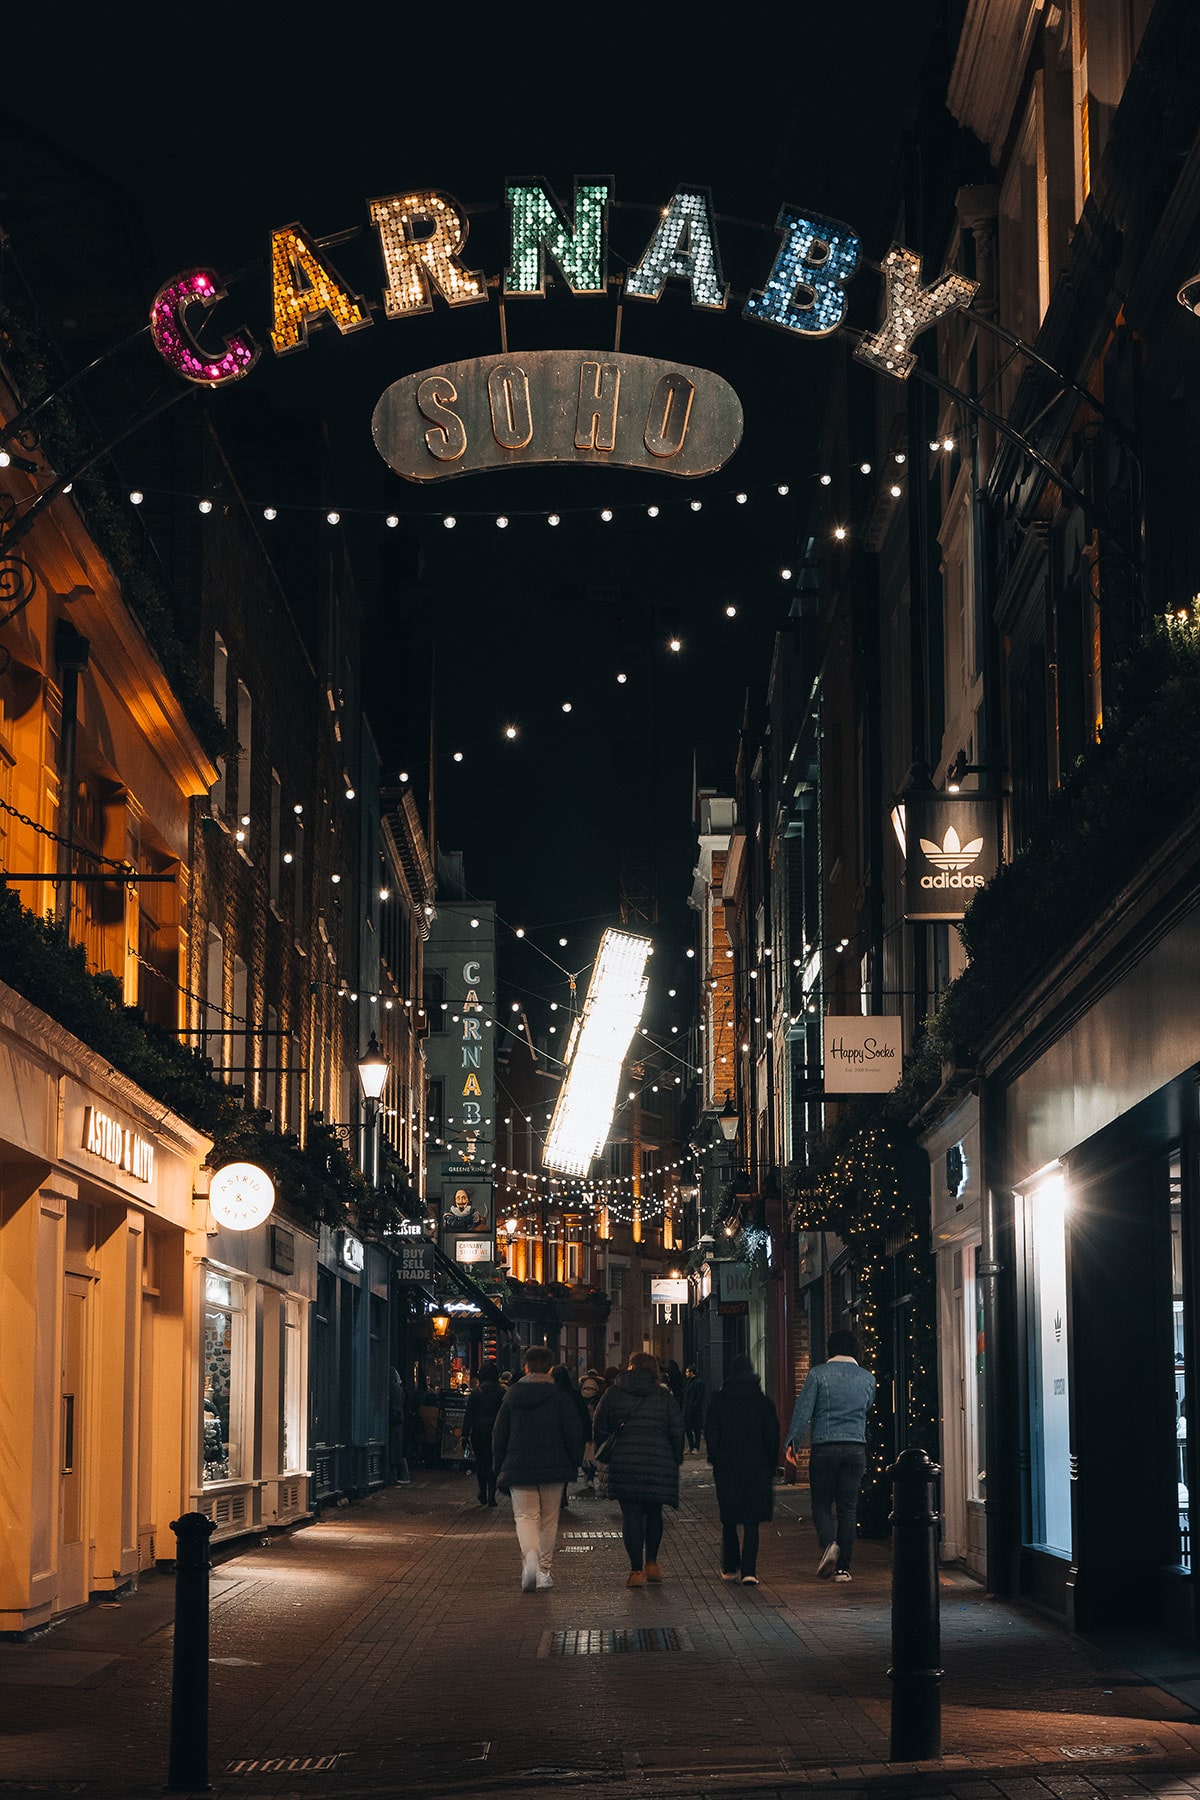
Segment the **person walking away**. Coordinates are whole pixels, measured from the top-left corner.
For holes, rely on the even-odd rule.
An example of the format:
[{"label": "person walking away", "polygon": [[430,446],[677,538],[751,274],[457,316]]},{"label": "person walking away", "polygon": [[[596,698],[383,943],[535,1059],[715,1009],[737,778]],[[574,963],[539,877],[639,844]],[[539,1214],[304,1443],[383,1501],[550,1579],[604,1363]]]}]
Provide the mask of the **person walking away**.
[{"label": "person walking away", "polygon": [[687,1368],[682,1403],[683,1420],[688,1450],[699,1453],[701,1434],[704,1427],[706,1402],[708,1398],[707,1384],[698,1376],[694,1368]]},{"label": "person walking away", "polygon": [[[781,1433],[775,1404],[764,1394],[749,1357],[740,1354],[732,1360],[726,1381],[710,1401],[704,1427],[708,1460],[712,1464],[722,1530],[722,1579],[757,1586],[756,1567],[760,1525],[773,1517],[773,1480],[778,1464]],[[742,1529],[742,1541],[739,1547],[738,1529]]]},{"label": "person walking away", "polygon": [[806,1434],[811,1438],[810,1490],[820,1549],[817,1573],[843,1583],[852,1580],[850,1567],[856,1528],[858,1498],[866,1466],[866,1414],[875,1397],[875,1376],[858,1364],[858,1343],[852,1331],[838,1330],[828,1336],[826,1362],[811,1367],[795,1405],[787,1436],[789,1448],[797,1452]]},{"label": "person walking away", "polygon": [[393,1479],[397,1485],[411,1485],[411,1479],[406,1453],[406,1394],[403,1381],[398,1370],[392,1366],[389,1379],[389,1457]]},{"label": "person walking away", "polygon": [[681,1410],[673,1395],[660,1383],[658,1360],[647,1352],[633,1353],[628,1368],[600,1400],[593,1425],[597,1450],[607,1460],[608,1495],[620,1502],[623,1539],[630,1563],[629,1588],[663,1581],[657,1558],[663,1534],[663,1506],[679,1507],[679,1466],[683,1459],[684,1437]]},{"label": "person walking away", "polygon": [[551,1377],[552,1353],[543,1346],[530,1346],[525,1353],[523,1378],[512,1385],[499,1408],[493,1434],[493,1454],[500,1488],[511,1493],[516,1531],[522,1558],[521,1585],[523,1592],[552,1587],[551,1564],[557,1534],[559,1507],[563,1483],[573,1477],[581,1461],[584,1445],[579,1413],[571,1397],[555,1384]]},{"label": "person walking away", "polygon": [[664,1378],[671,1393],[678,1403],[682,1404],[684,1388],[684,1378],[683,1373],[676,1361],[672,1359],[667,1363]]},{"label": "person walking away", "polygon": [[[552,1379],[560,1390],[569,1396],[578,1413],[583,1434],[585,1455],[591,1439],[591,1415],[586,1402],[572,1381],[569,1370],[563,1365],[557,1365],[552,1370]],[[569,1510],[568,1482],[563,1485],[559,1511]]]},{"label": "person walking away", "polygon": [[494,1361],[485,1361],[480,1367],[477,1384],[469,1395],[464,1415],[463,1435],[471,1445],[481,1506],[496,1506],[496,1476],[492,1442],[495,1423],[504,1397],[498,1364]]}]

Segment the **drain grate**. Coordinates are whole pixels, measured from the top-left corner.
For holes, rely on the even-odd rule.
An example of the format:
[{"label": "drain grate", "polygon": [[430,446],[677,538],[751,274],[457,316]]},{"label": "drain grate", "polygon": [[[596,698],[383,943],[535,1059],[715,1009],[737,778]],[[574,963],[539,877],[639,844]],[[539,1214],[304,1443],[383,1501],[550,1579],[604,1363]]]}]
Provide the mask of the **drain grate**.
[{"label": "drain grate", "polygon": [[265,1774],[326,1772],[336,1767],[343,1752],[320,1756],[284,1756],[236,1760],[226,1765],[225,1774],[230,1775],[261,1775]]},{"label": "drain grate", "polygon": [[573,1530],[562,1533],[563,1537],[569,1539],[598,1539],[617,1540],[621,1539],[621,1532],[614,1530]]},{"label": "drain grate", "polygon": [[675,1627],[608,1629],[578,1629],[552,1632],[539,1654],[548,1655],[579,1655],[674,1651],[689,1650],[691,1646],[684,1631]]},{"label": "drain grate", "polygon": [[594,1547],[592,1544],[567,1544],[559,1547],[559,1553],[564,1554],[576,1553],[578,1554],[590,1552]]}]

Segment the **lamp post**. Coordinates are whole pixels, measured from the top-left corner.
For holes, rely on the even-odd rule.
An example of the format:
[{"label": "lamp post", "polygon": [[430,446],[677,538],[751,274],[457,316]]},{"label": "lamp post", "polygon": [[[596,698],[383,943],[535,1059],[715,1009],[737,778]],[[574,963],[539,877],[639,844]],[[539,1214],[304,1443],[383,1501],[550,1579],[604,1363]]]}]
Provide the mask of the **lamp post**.
[{"label": "lamp post", "polygon": [[373,1030],[366,1050],[358,1062],[357,1067],[365,1105],[365,1130],[368,1149],[368,1180],[373,1191],[378,1185],[378,1141],[377,1137],[379,1104],[390,1068],[389,1060],[380,1048]]}]

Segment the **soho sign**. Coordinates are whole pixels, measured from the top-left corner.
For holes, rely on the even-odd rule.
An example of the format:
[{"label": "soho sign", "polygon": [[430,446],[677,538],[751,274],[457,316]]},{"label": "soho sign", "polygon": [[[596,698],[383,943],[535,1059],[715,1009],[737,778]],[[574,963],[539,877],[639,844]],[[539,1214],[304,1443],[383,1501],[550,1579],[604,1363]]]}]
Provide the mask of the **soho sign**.
[{"label": "soho sign", "polygon": [[[433,311],[435,295],[451,309],[489,302],[489,280],[467,257],[467,211],[454,197],[435,189],[416,189],[369,201],[366,209],[378,243],[384,280],[380,302],[373,302],[346,283],[318,240],[298,221],[270,233],[271,349],[277,356],[303,350],[313,330],[331,327],[343,336],[373,327],[375,311],[393,322]],[[503,277],[491,283],[505,300],[544,296],[549,270],[572,295],[607,294],[610,182],[577,182],[570,212],[544,182],[506,185],[510,253]],[[751,290],[741,309],[745,320],[783,330],[800,340],[825,338],[842,326],[846,311],[846,288],[861,264],[861,241],[850,225],[786,202],[774,222],[782,240],[761,287]],[[686,283],[694,307],[720,314],[730,305],[710,192],[702,186],[682,186],[669,198],[641,255],[624,276],[621,293],[628,301],[657,303],[668,281]],[[260,346],[244,327],[226,334],[221,348],[206,347],[198,336],[204,315],[226,296],[213,270],[193,267],[161,286],[151,307],[150,328],[157,351],[178,375],[201,386],[220,387],[246,378],[260,358]],[[914,339],[948,310],[969,305],[978,283],[952,272],[924,284],[919,254],[897,245],[884,258],[883,320],[855,347],[855,358],[900,380],[915,366]],[[498,438],[521,435],[524,419],[522,385],[510,379],[491,400],[492,417],[505,420]],[[455,440],[454,410],[444,387],[426,390],[423,418],[447,434],[438,442],[448,454]],[[645,433],[668,446],[680,429],[663,390],[660,416],[650,407]]]}]

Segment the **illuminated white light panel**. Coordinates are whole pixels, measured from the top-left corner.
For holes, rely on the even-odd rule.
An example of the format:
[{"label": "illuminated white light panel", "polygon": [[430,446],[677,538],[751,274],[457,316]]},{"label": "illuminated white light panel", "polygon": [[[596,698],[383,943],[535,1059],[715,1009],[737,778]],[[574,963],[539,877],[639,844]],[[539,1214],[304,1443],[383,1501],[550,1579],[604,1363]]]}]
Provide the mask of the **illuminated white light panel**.
[{"label": "illuminated white light panel", "polygon": [[651,948],[650,939],[610,928],[604,932],[580,1018],[568,1047],[566,1075],[557,1099],[543,1152],[544,1165],[570,1175],[585,1176],[607,1142],[625,1058],[643,1012],[648,983],[646,965]]}]

